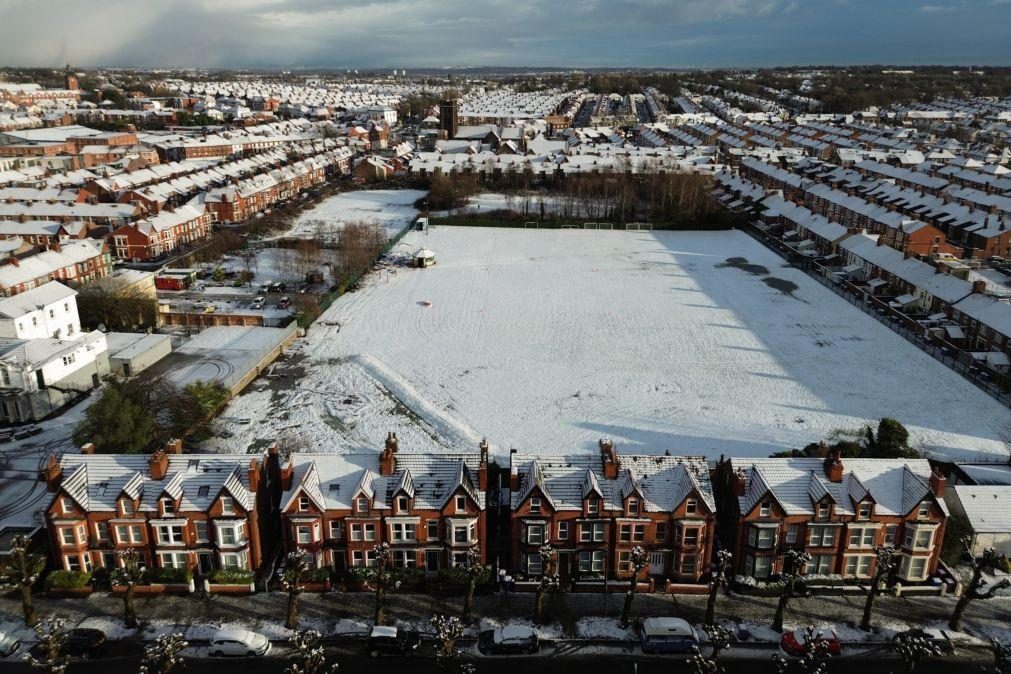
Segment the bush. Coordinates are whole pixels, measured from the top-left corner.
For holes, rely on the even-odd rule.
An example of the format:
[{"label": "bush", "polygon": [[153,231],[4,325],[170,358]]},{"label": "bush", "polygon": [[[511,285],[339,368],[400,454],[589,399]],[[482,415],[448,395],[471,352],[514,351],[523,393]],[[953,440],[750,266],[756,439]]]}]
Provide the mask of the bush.
[{"label": "bush", "polygon": [[[466,568],[456,568],[447,568],[439,570],[437,576],[438,581],[441,585],[448,586],[466,586],[469,580]],[[487,567],[483,567],[477,578],[477,585],[487,584],[491,578],[491,570]]]},{"label": "bush", "polygon": [[404,588],[413,588],[418,586],[424,578],[424,569],[418,568],[395,568],[391,570],[391,576],[395,581],[399,581]]},{"label": "bush", "polygon": [[160,568],[149,568],[145,571],[144,578],[145,582],[149,584],[187,584],[193,577],[192,571],[188,569]]},{"label": "bush", "polygon": [[209,579],[212,584],[222,584],[245,585],[253,582],[253,573],[247,570],[237,569],[220,569],[215,571],[211,574]]},{"label": "bush", "polygon": [[305,582],[310,582],[321,583],[331,579],[332,575],[330,569],[326,567],[321,567],[308,571],[303,577]]},{"label": "bush", "polygon": [[58,588],[62,589],[79,588],[86,586],[90,581],[92,577],[91,572],[81,571],[72,571],[58,570],[50,573],[46,579],[46,589]]}]

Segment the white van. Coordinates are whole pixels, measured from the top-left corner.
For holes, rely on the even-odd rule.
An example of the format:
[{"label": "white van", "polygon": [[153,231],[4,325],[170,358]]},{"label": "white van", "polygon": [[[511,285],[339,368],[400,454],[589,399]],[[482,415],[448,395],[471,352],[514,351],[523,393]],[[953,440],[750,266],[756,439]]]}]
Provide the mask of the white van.
[{"label": "white van", "polygon": [[271,649],[271,642],[263,635],[240,629],[220,629],[210,638],[209,653],[213,656],[243,656],[250,657],[267,655]]},{"label": "white van", "polygon": [[640,642],[644,653],[688,653],[693,651],[699,644],[698,636],[693,626],[682,618],[661,617],[659,618],[648,618],[643,621],[640,630]]}]

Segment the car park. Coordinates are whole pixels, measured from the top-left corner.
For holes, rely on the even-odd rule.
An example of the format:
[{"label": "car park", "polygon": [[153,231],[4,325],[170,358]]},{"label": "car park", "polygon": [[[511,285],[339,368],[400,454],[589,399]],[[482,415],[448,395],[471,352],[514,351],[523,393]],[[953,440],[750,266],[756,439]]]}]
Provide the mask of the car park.
[{"label": "car park", "polygon": [[366,649],[369,655],[374,658],[382,656],[397,656],[414,655],[420,647],[421,637],[418,632],[400,629],[396,627],[384,626],[374,626],[369,636]]},{"label": "car park", "polygon": [[246,657],[265,656],[271,651],[271,643],[264,635],[241,629],[220,629],[212,636],[209,642],[208,652],[213,656],[233,656]]},{"label": "car park", "polygon": [[478,644],[479,651],[484,654],[494,655],[501,654],[527,654],[536,653],[539,649],[539,640],[533,629],[524,625],[507,625],[491,630],[482,631],[479,635]]},{"label": "car park", "polygon": [[909,639],[914,638],[923,640],[943,654],[948,655],[954,653],[955,649],[954,644],[950,636],[945,630],[934,628],[915,628],[896,634],[892,641],[899,642],[905,639]]},{"label": "car park", "polygon": [[[800,629],[786,632],[781,639],[780,644],[783,651],[790,655],[799,656],[804,655],[806,651],[807,634],[805,630]],[[841,654],[841,644],[834,630],[829,629],[816,631],[814,635],[815,640],[827,643],[826,649],[828,654],[833,656],[837,656]]]},{"label": "car park", "polygon": [[639,631],[640,644],[644,653],[689,653],[698,647],[699,643],[698,635],[694,627],[684,619],[672,617],[645,618],[640,626]]}]

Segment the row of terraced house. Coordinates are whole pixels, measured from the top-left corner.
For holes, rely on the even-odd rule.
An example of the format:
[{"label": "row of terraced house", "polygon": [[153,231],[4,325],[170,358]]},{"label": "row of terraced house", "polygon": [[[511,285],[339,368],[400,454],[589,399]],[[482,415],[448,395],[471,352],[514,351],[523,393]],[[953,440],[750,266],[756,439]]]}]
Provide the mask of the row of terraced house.
[{"label": "row of terraced house", "polygon": [[[182,453],[182,443],[174,441],[150,455],[94,455],[92,445],[49,462],[42,473],[54,498],[45,516],[55,568],[96,572],[118,565],[117,551],[136,548],[148,566],[190,569],[203,577],[218,569],[266,570],[284,552],[301,551],[314,567],[332,569],[336,577],[352,569],[376,565],[375,545],[389,543],[394,565],[432,573],[468,564],[468,550],[476,545],[484,564],[507,570],[519,581],[534,581],[545,573],[558,573],[564,587],[632,578],[632,548],[643,547],[649,560],[639,579],[657,591],[702,592],[710,577],[715,549],[731,549],[735,573],[766,578],[783,571],[783,552],[796,548],[813,554],[805,573],[833,574],[852,579],[868,578],[874,571],[876,545],[892,545],[902,553],[896,576],[905,584],[927,583],[937,570],[947,514],[942,496],[946,480],[920,459],[844,459],[838,454],[809,458],[726,459],[713,466],[704,457],[619,453],[611,441],[601,440],[598,454],[513,453],[494,481],[487,441],[471,452],[402,452],[392,432],[380,452],[282,455],[275,446],[259,457]],[[555,550],[551,568],[545,568],[540,552],[546,542]]]}]

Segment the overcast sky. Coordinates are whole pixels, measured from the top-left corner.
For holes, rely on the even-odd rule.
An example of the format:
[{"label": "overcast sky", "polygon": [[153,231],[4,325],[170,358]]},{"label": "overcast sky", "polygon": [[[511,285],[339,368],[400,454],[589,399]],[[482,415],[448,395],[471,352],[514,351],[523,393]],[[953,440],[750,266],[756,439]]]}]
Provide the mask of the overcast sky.
[{"label": "overcast sky", "polygon": [[0,0],[0,65],[139,66],[401,68],[483,65],[588,67],[599,66],[689,67],[883,63],[1011,65],[1011,0],[358,0]]}]

